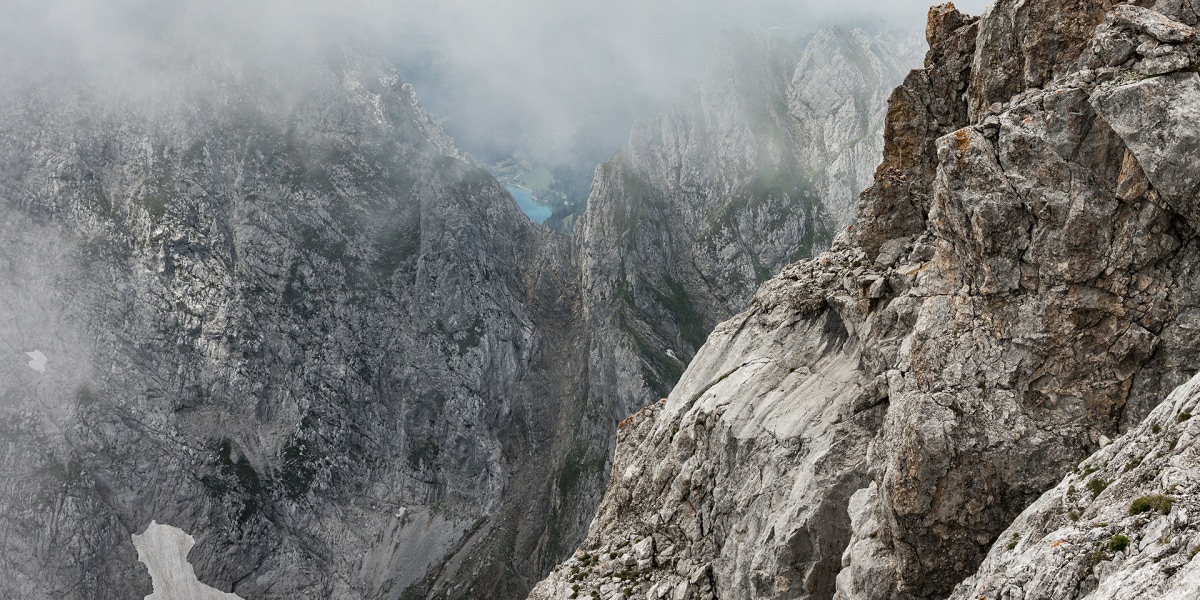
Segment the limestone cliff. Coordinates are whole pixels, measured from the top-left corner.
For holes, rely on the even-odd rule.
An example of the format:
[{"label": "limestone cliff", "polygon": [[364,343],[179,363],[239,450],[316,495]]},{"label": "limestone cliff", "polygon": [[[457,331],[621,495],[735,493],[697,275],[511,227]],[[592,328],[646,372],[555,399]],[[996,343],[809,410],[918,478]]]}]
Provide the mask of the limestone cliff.
[{"label": "limestone cliff", "polygon": [[[589,419],[582,380],[584,351],[569,240],[530,224],[503,189],[432,124],[391,69],[343,49],[301,59],[299,72],[201,61],[161,89],[114,95],[79,85],[25,89],[0,107],[0,333],[6,357],[0,369],[0,596],[19,598],[133,598],[149,594],[151,581],[128,540],[154,520],[180,527],[198,539],[190,557],[200,582],[248,598],[394,598],[413,584],[417,594],[520,596],[570,542],[542,513],[558,498],[563,522],[586,521],[568,479],[556,476]],[[45,357],[38,371],[27,366],[25,351]]]},{"label": "limestone cliff", "polygon": [[1192,204],[1197,200],[1197,13],[1188,2],[1130,3],[999,0],[977,19],[944,4],[930,10],[926,66],[910,74],[889,100],[883,160],[860,206],[860,219],[824,255],[794,264],[759,290],[750,309],[717,328],[665,402],[635,414],[622,427],[610,487],[582,548],[535,589],[532,598],[943,598],[979,566],[991,545],[1019,513],[1107,439],[1137,425],[1169,391],[1188,379],[1200,365],[1195,338],[1199,256]]},{"label": "limestone cliff", "polygon": [[954,589],[953,600],[1018,597],[1030,600],[1117,599],[1134,597],[1182,599],[1200,596],[1200,524],[1200,471],[1196,467],[1198,456],[1198,424],[1191,416],[1200,413],[1200,378],[1194,378],[1173,392],[1143,423],[1089,457],[1025,511],[999,537],[978,572]]}]

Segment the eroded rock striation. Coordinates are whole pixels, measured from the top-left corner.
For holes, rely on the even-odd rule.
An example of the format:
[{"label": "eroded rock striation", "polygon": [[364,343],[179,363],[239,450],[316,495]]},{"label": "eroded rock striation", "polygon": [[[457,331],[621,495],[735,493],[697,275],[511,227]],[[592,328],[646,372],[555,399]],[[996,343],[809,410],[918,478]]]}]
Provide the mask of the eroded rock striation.
[{"label": "eroded rock striation", "polygon": [[1019,513],[1107,439],[1135,426],[1200,366],[1195,339],[1199,251],[1192,212],[1196,194],[1196,13],[1189,2],[1127,3],[999,0],[976,20],[945,4],[930,10],[927,63],[891,95],[883,159],[871,188],[863,194],[859,220],[824,255],[794,264],[758,290],[750,310],[718,327],[667,400],[630,418],[622,429],[609,488],[586,542],[530,597],[775,598],[943,598],[980,565],[988,550]]}]

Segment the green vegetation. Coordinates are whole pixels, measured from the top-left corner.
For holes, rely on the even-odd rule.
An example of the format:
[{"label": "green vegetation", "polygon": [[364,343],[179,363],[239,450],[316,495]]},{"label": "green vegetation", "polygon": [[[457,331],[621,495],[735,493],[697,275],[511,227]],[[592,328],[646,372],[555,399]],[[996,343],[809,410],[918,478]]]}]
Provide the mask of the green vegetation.
[{"label": "green vegetation", "polygon": [[297,500],[303,497],[310,489],[318,471],[318,467],[323,458],[316,448],[316,443],[292,437],[283,448],[283,466],[280,476],[286,495],[293,500]]},{"label": "green vegetation", "polygon": [[486,322],[481,314],[477,314],[471,324],[463,330],[453,334],[452,338],[455,342],[457,346],[459,355],[466,354],[470,349],[479,347],[486,329]]},{"label": "green vegetation", "polygon": [[690,345],[693,350],[699,349],[707,339],[708,331],[682,285],[670,276],[664,276],[664,281],[669,289],[667,294],[651,286],[650,291],[655,298],[671,315],[684,341]]},{"label": "green vegetation", "polygon": [[519,151],[487,168],[504,185],[518,185],[531,191],[537,203],[550,208],[552,212],[543,224],[551,229],[565,233],[570,233],[579,215],[584,212],[594,173],[595,164],[604,158],[598,155],[595,162],[588,161],[549,165],[547,161],[556,163],[559,157],[540,159],[531,156],[529,152]]},{"label": "green vegetation", "polygon": [[1156,494],[1139,497],[1132,502],[1129,508],[1129,515],[1138,515],[1152,510],[1164,514],[1169,513],[1173,505],[1174,499],[1168,496]]},{"label": "green vegetation", "polygon": [[1097,496],[1107,488],[1110,482],[1098,476],[1088,480],[1087,487],[1092,494],[1093,498]]},{"label": "green vegetation", "polygon": [[1192,414],[1188,412],[1180,412],[1177,417],[1177,422],[1183,422],[1191,418]]},{"label": "green vegetation", "polygon": [[1151,428],[1152,434],[1156,434],[1160,433],[1161,429],[1160,425],[1156,424],[1153,424]]},{"label": "green vegetation", "polygon": [[[558,483],[558,492],[564,498],[573,491],[586,476],[603,472],[605,459],[601,457],[588,457],[585,447],[575,446],[567,454],[562,467],[559,472]],[[595,559],[599,559],[598,555]]]},{"label": "green vegetation", "polygon": [[1019,532],[1015,532],[1012,536],[1009,542],[1006,546],[1006,549],[1010,551],[1016,548],[1019,543],[1021,536]]},{"label": "green vegetation", "polygon": [[236,461],[232,460],[233,453],[231,440],[225,439],[209,447],[213,453],[215,474],[202,476],[198,479],[211,498],[221,499],[233,496],[241,506],[236,519],[237,526],[240,530],[259,512],[261,499],[265,489],[261,478],[245,456],[239,456]]},{"label": "green vegetation", "polygon": [[[550,503],[550,513],[548,517],[546,533],[546,549],[551,555],[562,556],[569,554],[578,542],[573,536],[573,516],[577,514],[570,508],[575,505],[568,498],[589,474],[603,473],[604,459],[589,458],[585,446],[578,445],[569,450],[557,478],[558,492],[562,501]],[[578,566],[572,566],[572,574],[578,572]]]},{"label": "green vegetation", "polygon": [[1113,536],[1108,543],[1108,549],[1113,552],[1119,552],[1123,551],[1128,547],[1130,542],[1129,538],[1124,535],[1119,534]]},{"label": "green vegetation", "polygon": [[627,160],[623,160],[616,164],[615,168],[620,174],[620,191],[624,192],[617,197],[617,203],[613,215],[613,223],[616,230],[626,235],[626,239],[632,239],[632,233],[637,229],[640,222],[643,210],[661,205],[663,201],[659,193],[650,185],[635,175]]},{"label": "green vegetation", "polygon": [[419,207],[411,205],[396,209],[390,219],[380,230],[375,239],[375,249],[378,256],[371,267],[377,276],[383,278],[391,276],[400,266],[413,261],[420,249],[421,229]]}]

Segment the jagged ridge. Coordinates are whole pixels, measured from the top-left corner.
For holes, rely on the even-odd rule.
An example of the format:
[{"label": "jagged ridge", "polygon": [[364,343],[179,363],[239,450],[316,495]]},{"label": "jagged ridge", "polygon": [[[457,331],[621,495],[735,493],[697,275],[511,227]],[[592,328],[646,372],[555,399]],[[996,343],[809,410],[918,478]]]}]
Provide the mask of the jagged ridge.
[{"label": "jagged ridge", "polygon": [[943,5],[930,10],[928,60],[891,97],[883,161],[862,201],[860,221],[824,256],[795,265],[761,288],[750,310],[717,329],[664,405],[633,417],[621,435],[613,479],[584,545],[530,596],[689,598],[927,598],[943,596],[980,564],[988,547],[1016,515],[1106,438],[1134,425],[1198,367],[1193,326],[1198,252],[1191,207],[1197,197],[1195,173],[1195,12],[1187,2],[1158,3],[1159,12],[1125,4],[1062,1],[1026,2],[1000,0],[977,21]]}]

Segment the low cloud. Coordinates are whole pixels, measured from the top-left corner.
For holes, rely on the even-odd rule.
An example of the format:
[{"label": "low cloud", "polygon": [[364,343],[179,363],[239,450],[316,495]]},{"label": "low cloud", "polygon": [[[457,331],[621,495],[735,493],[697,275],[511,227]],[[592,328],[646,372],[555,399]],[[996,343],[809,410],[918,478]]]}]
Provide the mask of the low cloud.
[{"label": "low cloud", "polygon": [[[734,3],[715,0],[611,0],[607,2],[572,0],[250,0],[9,0],[0,11],[0,50],[7,56],[0,66],[0,77],[10,90],[23,81],[85,80],[97,85],[152,90],[165,77],[185,77],[188,61],[285,61],[345,40],[397,62],[433,111],[453,120],[446,127],[477,146],[513,147],[515,135],[561,136],[586,126],[615,135],[628,120],[674,99],[697,74],[714,36],[726,28],[758,30],[795,38],[824,23],[908,24],[919,29],[929,4],[918,0],[882,1],[750,0]],[[966,12],[982,12],[984,0],[958,3]]]}]

